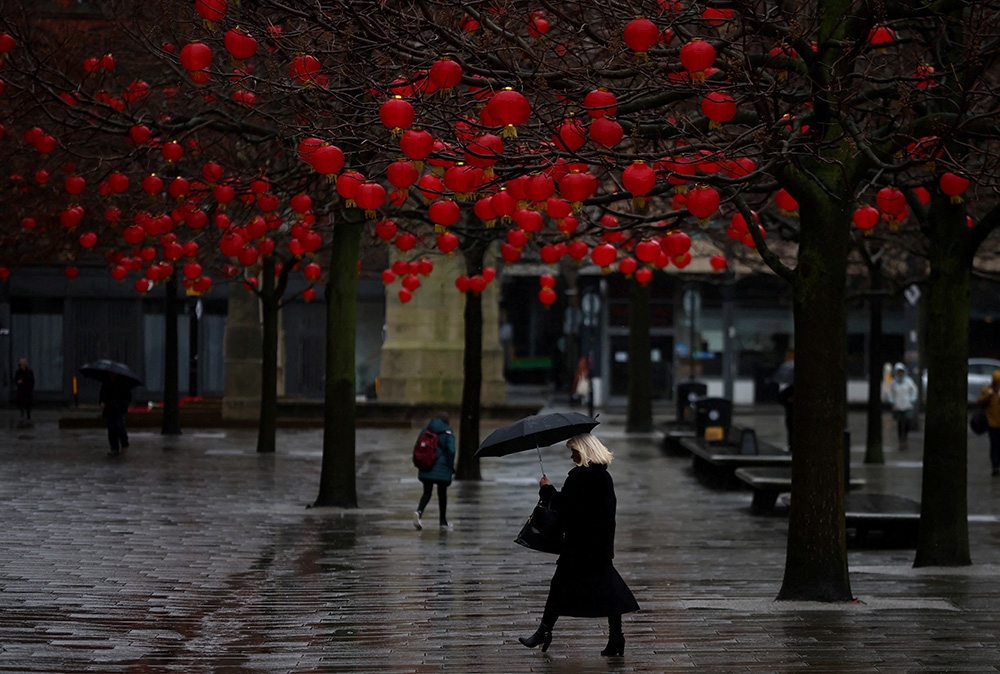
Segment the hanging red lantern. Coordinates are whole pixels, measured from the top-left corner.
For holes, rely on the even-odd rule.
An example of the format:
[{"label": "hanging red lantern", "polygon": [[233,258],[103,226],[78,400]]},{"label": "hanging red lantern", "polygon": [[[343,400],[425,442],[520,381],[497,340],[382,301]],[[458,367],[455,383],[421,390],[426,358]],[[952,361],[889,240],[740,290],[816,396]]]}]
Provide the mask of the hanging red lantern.
[{"label": "hanging red lantern", "polygon": [[643,161],[636,161],[622,172],[622,182],[624,186],[633,196],[633,203],[639,208],[644,208],[646,201],[646,195],[655,187],[656,181],[656,175],[654,170]]},{"label": "hanging red lantern", "polygon": [[322,269],[317,263],[308,263],[303,269],[303,276],[311,283],[315,283],[321,277]]},{"label": "hanging red lantern", "polygon": [[470,287],[471,280],[467,275],[461,275],[456,278],[454,283],[456,288],[459,292],[464,293],[468,291]]},{"label": "hanging red lantern", "polygon": [[173,198],[177,200],[182,200],[187,196],[190,190],[190,183],[184,177],[176,177],[170,184],[168,188],[168,194]]},{"label": "hanging red lantern", "polygon": [[398,250],[405,252],[413,249],[417,242],[416,236],[409,232],[401,232],[395,239],[395,244]]},{"label": "hanging red lantern", "polygon": [[538,232],[542,230],[544,223],[542,215],[533,209],[524,208],[522,209],[517,209],[512,216],[513,219],[521,229],[527,232]]},{"label": "hanging red lantern", "polygon": [[661,247],[658,242],[647,239],[639,242],[635,247],[635,255],[638,260],[644,263],[651,263],[655,261],[661,251]]},{"label": "hanging red lantern", "polygon": [[300,193],[293,196],[290,201],[290,205],[292,209],[297,215],[301,216],[307,213],[311,208],[312,204],[312,200],[310,196],[304,193]]},{"label": "hanging red lantern", "polygon": [[653,274],[652,270],[646,267],[637,269],[634,273],[634,278],[640,285],[644,286],[648,284],[652,279]]},{"label": "hanging red lantern", "polygon": [[590,251],[589,245],[582,241],[576,240],[569,243],[567,247],[567,252],[568,256],[577,261],[582,261]]},{"label": "hanging red lantern", "polygon": [[483,292],[488,284],[488,281],[482,275],[476,275],[470,278],[470,288],[474,293],[479,294]]},{"label": "hanging red lantern", "polygon": [[322,67],[318,59],[312,55],[306,54],[300,54],[293,57],[288,68],[288,73],[291,78],[298,83],[305,85],[318,84],[323,85],[327,79],[319,73],[321,73]]},{"label": "hanging red lantern", "polygon": [[472,166],[468,166],[462,163],[458,163],[446,170],[444,176],[444,181],[446,188],[454,192],[459,200],[464,201],[470,199],[474,192],[478,190],[483,181],[483,173],[482,169]]},{"label": "hanging red lantern", "polygon": [[64,271],[64,273],[67,279],[72,280],[76,279],[79,274],[79,269],[75,266],[67,266]]},{"label": "hanging red lantern", "polygon": [[904,194],[895,187],[888,186],[880,189],[876,195],[876,206],[881,213],[891,224],[898,221],[907,208]]},{"label": "hanging red lantern", "polygon": [[617,256],[617,249],[610,244],[607,243],[596,246],[591,252],[591,259],[597,266],[601,267],[604,273],[610,273],[610,267],[614,262]]},{"label": "hanging red lantern", "polygon": [[884,25],[880,25],[871,29],[868,36],[868,43],[875,46],[882,52],[886,51],[886,45],[896,40],[896,34],[894,30],[888,26]]},{"label": "hanging red lantern", "polygon": [[509,244],[518,248],[523,248],[527,243],[529,238],[525,230],[519,228],[515,228],[507,231],[506,239]]},{"label": "hanging red lantern", "polygon": [[711,68],[716,58],[716,51],[711,44],[701,39],[696,38],[682,46],[679,54],[680,62],[689,73],[692,82],[702,84],[705,80],[705,70]]},{"label": "hanging red lantern", "polygon": [[709,261],[713,271],[717,273],[725,270],[728,264],[726,258],[722,255],[713,255]]},{"label": "hanging red lantern", "polygon": [[653,22],[643,17],[639,17],[630,21],[625,27],[623,31],[623,38],[627,46],[635,52],[637,57],[646,57],[648,50],[658,43],[660,36],[659,30]]},{"label": "hanging red lantern", "polygon": [[622,126],[614,120],[606,116],[593,119],[589,129],[589,135],[591,139],[598,147],[598,149],[610,149],[616,146],[622,140],[624,132]]},{"label": "hanging red lantern", "polygon": [[557,228],[567,237],[576,232],[579,220],[573,216],[567,216],[564,218],[557,220]]},{"label": "hanging red lantern", "polygon": [[6,58],[7,55],[17,46],[17,42],[12,36],[6,33],[2,33],[0,36],[0,59]]},{"label": "hanging red lantern", "polygon": [[618,271],[628,278],[630,278],[634,272],[638,269],[638,263],[635,258],[627,257],[618,262]]},{"label": "hanging red lantern", "polygon": [[521,248],[514,246],[507,242],[501,243],[500,250],[502,259],[509,264],[517,261],[521,256]]},{"label": "hanging red lantern", "polygon": [[420,162],[432,153],[434,147],[434,140],[432,135],[427,131],[416,129],[408,129],[400,136],[400,148],[404,155],[412,161]]},{"label": "hanging red lantern", "polygon": [[86,183],[85,179],[77,175],[71,175],[66,178],[64,182],[64,188],[67,193],[74,197],[78,196],[84,192],[86,188]]},{"label": "hanging red lantern", "polygon": [[340,148],[334,145],[326,144],[314,149],[310,156],[310,164],[315,171],[320,174],[331,178],[344,167],[344,155]]},{"label": "hanging red lantern", "polygon": [[962,194],[967,190],[970,184],[970,180],[966,178],[950,172],[944,172],[939,179],[939,185],[942,192],[950,198],[951,203],[956,204],[963,202]]},{"label": "hanging red lantern", "polygon": [[297,149],[297,156],[308,165],[312,166],[312,159],[314,154],[317,149],[327,144],[324,140],[314,137],[308,137],[299,142]]},{"label": "hanging red lantern", "polygon": [[450,254],[458,248],[460,242],[458,237],[450,232],[446,232],[436,236],[436,246],[443,254]]},{"label": "hanging red lantern", "polygon": [[211,29],[213,23],[222,19],[228,13],[228,5],[227,0],[195,0],[195,6],[196,12],[205,21],[208,28]]},{"label": "hanging red lantern", "polygon": [[454,87],[458,85],[461,81],[463,72],[461,66],[456,62],[447,58],[437,60],[428,71],[428,77],[438,91],[444,96],[450,96]]},{"label": "hanging red lantern", "polygon": [[709,129],[721,128],[721,125],[731,120],[735,117],[737,110],[737,106],[732,96],[725,92],[717,91],[712,91],[705,96],[702,100],[701,105],[702,112],[710,121]]},{"label": "hanging red lantern", "polygon": [[518,201],[508,192],[506,188],[502,188],[490,198],[490,205],[495,215],[505,221],[509,220],[518,207]]},{"label": "hanging red lantern", "polygon": [[419,177],[419,173],[409,160],[400,159],[390,164],[386,171],[386,175],[388,182],[398,189],[404,192],[416,182]]},{"label": "hanging red lantern", "polygon": [[142,183],[142,187],[143,191],[152,196],[156,196],[163,192],[164,186],[164,181],[155,174],[151,174],[144,179]]},{"label": "hanging red lantern", "polygon": [[787,216],[798,216],[798,202],[783,188],[778,190],[775,196],[775,202],[782,213]]},{"label": "hanging red lantern", "polygon": [[443,181],[435,175],[428,174],[421,177],[416,184],[424,199],[428,202],[441,198],[446,191],[446,187]]},{"label": "hanging red lantern", "polygon": [[385,189],[377,182],[367,181],[358,186],[354,196],[354,200],[358,207],[364,209],[366,218],[375,218],[377,209],[382,207],[385,201],[386,195]]},{"label": "hanging red lantern", "polygon": [[487,133],[478,136],[469,141],[464,150],[464,160],[467,164],[481,168],[487,168],[492,166],[503,157],[504,148],[502,139],[497,135]]},{"label": "hanging red lantern", "polygon": [[500,134],[502,138],[517,137],[516,127],[526,122],[530,116],[531,108],[527,98],[518,92],[514,91],[510,88],[505,88],[492,96],[486,106],[493,120],[503,128]]},{"label": "hanging red lantern", "polygon": [[222,166],[214,162],[207,162],[202,168],[201,172],[202,178],[205,182],[213,185],[221,181],[224,175],[224,170]]},{"label": "hanging red lantern", "polygon": [[571,171],[564,176],[559,182],[559,189],[562,197],[570,201],[572,204],[574,212],[579,212],[582,207],[582,202],[594,195],[597,188],[597,180],[594,175],[588,172],[583,172]]},{"label": "hanging red lantern", "polygon": [[98,238],[96,233],[92,232],[86,232],[79,237],[79,242],[82,247],[89,250],[96,246]]},{"label": "hanging red lantern", "polygon": [[212,61],[213,53],[209,46],[201,42],[193,42],[184,46],[180,51],[179,58],[182,65],[187,71],[192,72],[202,71],[209,67]]},{"label": "hanging red lantern", "polygon": [[715,189],[707,185],[699,184],[696,188],[688,193],[687,197],[686,206],[689,212],[697,218],[700,225],[705,225],[711,217],[718,209],[720,202],[720,195]]},{"label": "hanging red lantern", "polygon": [[568,119],[558,126],[555,133],[552,136],[552,141],[557,148],[565,152],[576,152],[585,144],[587,136],[584,128],[581,122],[576,119]]},{"label": "hanging red lantern", "polygon": [[405,288],[401,288],[398,292],[398,297],[401,303],[406,304],[412,300],[412,293]]},{"label": "hanging red lantern", "polygon": [[391,269],[386,269],[381,272],[381,279],[384,285],[388,286],[392,284],[396,280],[397,276]]},{"label": "hanging red lantern", "polygon": [[128,85],[122,94],[122,100],[127,103],[135,103],[140,101],[147,96],[150,90],[148,83],[142,80],[135,80]]},{"label": "hanging red lantern", "polygon": [[539,253],[541,258],[544,263],[551,265],[557,263],[559,259],[563,256],[565,250],[565,246],[561,249],[557,246],[553,244],[548,244],[541,247]]},{"label": "hanging red lantern", "polygon": [[547,307],[550,307],[557,299],[557,294],[552,288],[544,287],[538,291],[538,297],[540,302]]},{"label": "hanging red lantern", "polygon": [[718,8],[709,6],[705,8],[702,14],[702,18],[709,26],[717,28],[726,22],[731,20],[733,16],[733,10],[729,8]]},{"label": "hanging red lantern", "polygon": [[130,182],[127,176],[119,172],[114,172],[108,177],[107,182],[112,194],[122,194],[129,188]]},{"label": "hanging red lantern", "polygon": [[459,219],[461,214],[458,204],[449,199],[442,199],[431,204],[428,210],[428,216],[432,222],[440,228],[447,227],[455,224]]},{"label": "hanging red lantern", "polygon": [[541,10],[537,10],[529,13],[527,20],[527,32],[529,36],[535,39],[541,39],[549,30],[549,24],[546,18],[545,12]]},{"label": "hanging red lantern", "polygon": [[236,194],[235,189],[229,185],[217,185],[212,192],[213,199],[223,208],[235,198]]},{"label": "hanging red lantern", "polygon": [[600,88],[590,92],[584,97],[583,106],[587,113],[595,119],[607,116],[614,116],[617,111],[618,101],[616,96],[606,89]]},{"label": "hanging red lantern", "polygon": [[864,206],[855,210],[852,216],[853,223],[860,229],[867,232],[874,228],[878,222],[880,215],[878,209],[870,206]]},{"label": "hanging red lantern", "polygon": [[379,116],[382,123],[391,133],[395,137],[400,136],[405,130],[412,126],[415,116],[414,110],[411,104],[398,95],[385,101],[380,107],[379,112]]},{"label": "hanging red lantern", "polygon": [[396,236],[398,229],[396,223],[387,219],[379,221],[376,225],[375,231],[378,238],[383,241],[388,243]]},{"label": "hanging red lantern", "polygon": [[662,249],[672,258],[676,258],[689,251],[691,244],[691,240],[689,235],[679,230],[673,230],[662,238],[660,244]]},{"label": "hanging red lantern", "polygon": [[172,163],[179,161],[182,157],[184,151],[182,146],[177,141],[172,141],[163,145],[161,149],[161,154],[167,162]]},{"label": "hanging red lantern", "polygon": [[553,178],[544,174],[532,174],[525,184],[525,190],[527,198],[536,203],[543,203],[543,207],[547,205],[547,200],[555,194],[555,182]]},{"label": "hanging red lantern", "polygon": [[242,61],[252,57],[256,54],[258,47],[257,41],[241,28],[235,27],[226,32],[224,39],[224,46],[233,59],[237,61]]}]

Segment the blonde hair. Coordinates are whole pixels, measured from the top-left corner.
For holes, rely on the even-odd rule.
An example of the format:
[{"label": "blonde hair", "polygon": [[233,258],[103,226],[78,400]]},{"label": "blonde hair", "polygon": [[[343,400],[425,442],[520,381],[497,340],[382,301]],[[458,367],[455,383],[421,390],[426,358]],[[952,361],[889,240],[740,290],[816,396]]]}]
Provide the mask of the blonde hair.
[{"label": "blonde hair", "polygon": [[580,456],[580,460],[579,465],[585,467],[592,463],[608,465],[612,462],[613,455],[603,443],[595,436],[589,433],[583,433],[572,438],[566,444],[567,448],[577,451]]}]

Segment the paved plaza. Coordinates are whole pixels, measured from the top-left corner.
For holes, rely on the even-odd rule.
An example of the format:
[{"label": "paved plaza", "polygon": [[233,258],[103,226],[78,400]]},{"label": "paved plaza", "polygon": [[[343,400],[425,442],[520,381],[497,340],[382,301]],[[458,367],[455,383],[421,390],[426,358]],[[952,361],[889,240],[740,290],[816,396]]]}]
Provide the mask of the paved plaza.
[{"label": "paved plaza", "polygon": [[[0,410],[0,510],[4,535],[0,555],[0,672],[202,673],[325,672],[555,672],[987,672],[1000,670],[1000,478],[990,478],[985,438],[970,438],[970,530],[974,567],[913,570],[911,549],[852,549],[849,561],[856,604],[832,605],[774,602],[783,575],[787,517],[750,515],[750,492],[709,490],[693,477],[690,458],[663,455],[657,435],[626,436],[620,414],[605,410],[596,432],[612,448],[619,505],[616,564],[643,608],[625,617],[626,657],[602,659],[607,627],[600,619],[562,618],[546,655],[516,643],[537,627],[555,557],[520,548],[511,541],[537,499],[538,459],[533,453],[482,461],[483,481],[455,483],[449,493],[453,531],[415,530],[410,519],[421,490],[409,457],[416,429],[358,429],[358,510],[307,508],[318,492],[322,430],[281,430],[276,455],[257,455],[253,430],[188,430],[179,438],[134,431],[128,456],[110,460],[101,430],[58,430],[56,412],[41,412],[33,429],[18,429],[15,411]],[[852,413],[852,474],[868,481],[865,489],[920,498],[919,434],[905,453],[889,447],[886,466],[863,466],[862,417]],[[737,410],[737,422],[755,427],[762,439],[783,442],[783,426],[775,410]],[[546,472],[558,486],[572,464],[564,447],[543,449]],[[436,498],[425,511],[425,524],[436,523]]]}]

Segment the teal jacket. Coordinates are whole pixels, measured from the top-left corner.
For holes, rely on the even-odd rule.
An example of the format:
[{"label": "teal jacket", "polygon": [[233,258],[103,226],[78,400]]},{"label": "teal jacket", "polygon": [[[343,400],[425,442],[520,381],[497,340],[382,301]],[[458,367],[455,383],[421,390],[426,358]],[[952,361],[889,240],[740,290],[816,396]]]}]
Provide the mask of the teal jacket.
[{"label": "teal jacket", "polygon": [[452,430],[446,423],[435,417],[428,424],[426,428],[438,435],[437,459],[432,467],[425,471],[419,471],[418,478],[442,482],[450,484],[452,480],[456,450],[455,438]]}]

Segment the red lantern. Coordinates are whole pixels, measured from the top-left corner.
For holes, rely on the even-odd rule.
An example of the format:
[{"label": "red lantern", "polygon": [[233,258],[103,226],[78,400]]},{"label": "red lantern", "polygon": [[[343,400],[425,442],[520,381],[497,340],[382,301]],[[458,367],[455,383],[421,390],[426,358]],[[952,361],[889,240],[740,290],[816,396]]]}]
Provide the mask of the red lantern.
[{"label": "red lantern", "polygon": [[487,223],[487,226],[493,226],[497,215],[493,210],[491,203],[493,197],[489,196],[485,196],[477,200],[474,206],[474,215]]},{"label": "red lantern", "polygon": [[732,96],[727,93],[718,91],[712,91],[703,98],[701,104],[701,108],[706,117],[710,120],[710,128],[719,128],[722,124],[731,120],[735,117],[737,110],[737,106]]},{"label": "red lantern", "polygon": [[544,223],[542,215],[533,209],[517,209],[512,216],[514,220],[520,228],[527,232],[537,232],[542,230]]},{"label": "red lantern", "polygon": [[450,59],[445,58],[437,61],[432,65],[428,73],[428,78],[443,95],[450,95],[452,89],[461,82],[462,74],[462,67],[456,62]]},{"label": "red lantern", "polygon": [[64,271],[66,278],[70,280],[73,280],[77,278],[79,274],[79,269],[74,266],[67,266]]},{"label": "red lantern", "polygon": [[579,262],[585,258],[590,250],[588,245],[585,242],[577,240],[569,243],[567,247],[567,254],[573,259]]},{"label": "red lantern", "polygon": [[556,133],[552,135],[552,140],[556,147],[565,152],[575,152],[581,148],[586,142],[586,134],[583,126],[579,120],[573,119],[564,121],[556,130]]},{"label": "red lantern", "polygon": [[202,178],[205,182],[213,185],[221,181],[224,175],[224,170],[222,166],[214,162],[207,162],[202,168],[201,172]]},{"label": "red lantern", "polygon": [[300,216],[301,216],[308,212],[312,205],[312,199],[306,193],[302,193],[295,195],[291,198],[290,203],[292,210]]},{"label": "red lantern", "polygon": [[626,257],[619,262],[618,267],[618,271],[627,277],[631,277],[634,272],[638,269],[638,263],[633,257]]},{"label": "red lantern", "polygon": [[508,231],[506,238],[508,243],[517,248],[523,248],[528,240],[528,234],[522,229],[516,228]]},{"label": "red lantern", "polygon": [[642,161],[636,161],[624,170],[622,176],[622,182],[624,186],[633,196],[633,201],[637,207],[641,208],[645,206],[646,201],[645,196],[655,187],[656,181],[656,175],[654,170]]},{"label": "red lantern", "polygon": [[195,5],[196,11],[209,26],[211,29],[211,24],[221,19],[227,14],[228,10],[227,0],[196,0]]},{"label": "red lantern", "polygon": [[86,188],[86,181],[81,177],[77,175],[71,175],[64,180],[64,187],[66,192],[75,197],[81,195]]},{"label": "red lantern", "polygon": [[589,134],[592,141],[597,144],[599,149],[609,149],[615,147],[623,138],[623,130],[620,124],[606,116],[594,119],[590,125]]},{"label": "red lantern", "polygon": [[651,263],[655,261],[661,250],[660,244],[654,241],[648,240],[643,240],[636,245],[635,250],[635,254],[638,259],[645,263]]},{"label": "red lantern", "polygon": [[405,190],[414,184],[419,177],[419,173],[409,160],[397,160],[388,166],[386,173],[389,183],[398,189]]},{"label": "red lantern", "polygon": [[690,249],[691,243],[690,237],[685,233],[678,230],[673,230],[661,239],[660,246],[672,258],[676,258],[683,255]]},{"label": "red lantern", "polygon": [[152,196],[158,195],[163,192],[164,186],[163,180],[154,174],[151,174],[144,179],[142,183],[142,189],[148,194]]},{"label": "red lantern", "polygon": [[211,48],[207,45],[201,42],[191,42],[181,49],[179,57],[183,67],[190,72],[195,72],[205,70],[211,63],[213,54]]},{"label": "red lantern", "polygon": [[322,268],[317,263],[309,263],[304,267],[303,272],[304,277],[311,283],[315,283],[320,277],[322,273]]},{"label": "red lantern", "polygon": [[354,200],[357,205],[365,211],[365,216],[369,218],[374,218],[377,210],[384,204],[386,197],[385,189],[378,183],[370,181],[366,181],[358,187],[354,195]]},{"label": "red lantern", "polygon": [[436,243],[437,247],[442,253],[449,254],[453,252],[458,246],[460,242],[457,236],[449,232],[445,232],[436,236]]},{"label": "red lantern", "polygon": [[777,206],[784,215],[791,216],[798,215],[798,202],[783,188],[776,193],[775,200]]},{"label": "red lantern", "polygon": [[382,123],[386,128],[390,130],[393,136],[399,136],[413,124],[415,115],[412,105],[401,97],[396,96],[389,99],[382,104],[379,110],[379,116]]},{"label": "red lantern", "polygon": [[551,244],[547,244],[540,249],[540,256],[543,262],[550,265],[555,264],[562,256],[565,250],[565,246],[564,244],[561,250],[558,246]]},{"label": "red lantern", "polygon": [[546,202],[555,192],[555,181],[550,176],[543,174],[533,174],[528,180],[525,185],[526,196],[532,201],[537,203]]},{"label": "red lantern", "polygon": [[617,111],[618,101],[615,95],[603,88],[599,88],[590,92],[584,97],[583,106],[589,115],[595,119],[607,116],[613,116]]},{"label": "red lantern", "polygon": [[398,293],[398,297],[401,303],[407,303],[412,300],[412,293],[405,288],[401,288]]},{"label": "red lantern", "polygon": [[547,307],[551,306],[557,300],[557,294],[552,288],[544,287],[538,292],[538,298],[541,303]]},{"label": "red lantern", "polygon": [[864,231],[868,231],[874,228],[878,221],[880,216],[879,212],[876,208],[869,206],[864,206],[855,210],[852,217],[854,224],[860,229]]},{"label": "red lantern", "polygon": [[241,61],[253,57],[257,51],[258,45],[257,41],[241,28],[237,27],[226,32],[224,39],[224,46],[234,60]]},{"label": "red lantern", "polygon": [[872,45],[878,47],[880,51],[885,51],[885,45],[896,40],[896,32],[891,28],[884,25],[880,25],[871,29],[868,36],[868,42]]},{"label": "red lantern", "polygon": [[66,229],[72,230],[76,228],[82,220],[85,213],[83,208],[77,205],[73,205],[61,212],[60,217],[60,225]]},{"label": "red lantern", "polygon": [[408,232],[403,232],[398,235],[395,240],[395,244],[398,250],[405,252],[413,249],[417,242],[416,236]]},{"label": "red lantern", "polygon": [[82,247],[89,250],[93,248],[97,243],[98,238],[96,233],[90,232],[86,232],[79,237],[79,242]]},{"label": "red lantern", "polygon": [[728,263],[726,259],[723,255],[713,255],[709,261],[711,266],[714,272],[720,272],[726,269]]},{"label": "red lantern", "polygon": [[496,135],[487,133],[472,139],[466,146],[464,152],[464,161],[469,165],[482,168],[490,167],[503,157],[504,148],[502,139]]},{"label": "red lantern", "polygon": [[635,280],[643,286],[647,285],[652,278],[653,273],[651,269],[644,267],[635,271],[634,276]]},{"label": "red lantern", "polygon": [[344,165],[344,154],[337,146],[326,144],[315,149],[310,156],[310,162],[312,167],[316,172],[329,178],[342,169]]},{"label": "red lantern", "polygon": [[710,43],[696,38],[684,45],[681,49],[679,54],[680,62],[690,74],[693,83],[702,83],[705,79],[705,70],[713,66],[716,56],[716,51]]},{"label": "red lantern", "polygon": [[400,138],[400,149],[407,158],[413,161],[421,161],[431,154],[434,148],[434,142],[433,137],[429,132],[422,130],[409,129],[404,132]]},{"label": "red lantern", "polygon": [[297,149],[297,156],[304,162],[312,167],[312,157],[317,149],[328,144],[321,139],[314,137],[308,137],[299,142]]},{"label": "red lantern", "polygon": [[577,172],[571,171],[564,176],[559,182],[559,189],[562,196],[571,202],[573,206],[573,210],[578,212],[582,206],[582,202],[594,195],[597,188],[597,180],[595,176],[588,172]]},{"label": "red lantern", "polygon": [[471,280],[468,276],[462,275],[455,279],[455,287],[462,293],[466,292],[470,289]]},{"label": "red lantern", "polygon": [[963,200],[961,195],[967,190],[970,184],[970,180],[966,178],[950,172],[944,172],[939,179],[939,185],[942,192],[948,196],[952,204],[962,203]]},{"label": "red lantern", "polygon": [[517,209],[518,202],[505,188],[501,188],[497,193],[490,197],[490,202],[491,208],[496,215],[502,219],[508,220]]},{"label": "red lantern", "polygon": [[503,242],[500,247],[501,257],[508,263],[512,263],[518,260],[521,256],[521,248],[514,246],[507,242]]},{"label": "red lantern", "polygon": [[610,244],[605,243],[597,246],[591,252],[591,260],[602,269],[606,273],[610,271],[610,266],[615,260],[617,256],[617,250]]},{"label": "red lantern", "polygon": [[236,194],[234,188],[228,185],[217,185],[212,192],[213,197],[223,208],[235,198]]},{"label": "red lantern", "polygon": [[526,122],[530,116],[531,108],[527,98],[521,94],[509,88],[505,88],[492,96],[487,104],[486,108],[494,121],[503,128],[500,134],[502,138],[517,137],[516,127]]},{"label": "red lantern", "polygon": [[686,204],[688,211],[698,219],[699,224],[705,225],[711,217],[718,209],[720,202],[720,195],[715,189],[707,185],[699,184],[695,189],[688,193]]},{"label": "red lantern", "polygon": [[307,54],[299,54],[292,59],[287,72],[292,79],[301,84],[324,84],[326,80],[324,76],[320,75],[322,67],[319,61],[314,56]]},{"label": "red lantern", "polygon": [[658,43],[660,36],[659,30],[653,22],[645,18],[640,17],[632,20],[625,27],[623,31],[623,38],[627,46],[635,52],[637,56],[645,56],[649,49]]},{"label": "red lantern", "polygon": [[315,288],[310,287],[302,290],[302,297],[304,301],[308,303],[312,301],[316,298],[317,294]]},{"label": "red lantern", "polygon": [[876,205],[881,213],[892,223],[899,220],[899,216],[903,214],[907,208],[906,204],[905,197],[901,191],[894,187],[884,187],[877,192],[876,197]]},{"label": "red lantern", "polygon": [[446,227],[455,224],[460,219],[460,208],[455,202],[449,199],[445,199],[436,201],[430,205],[428,212],[428,216],[434,223],[440,227]]}]

